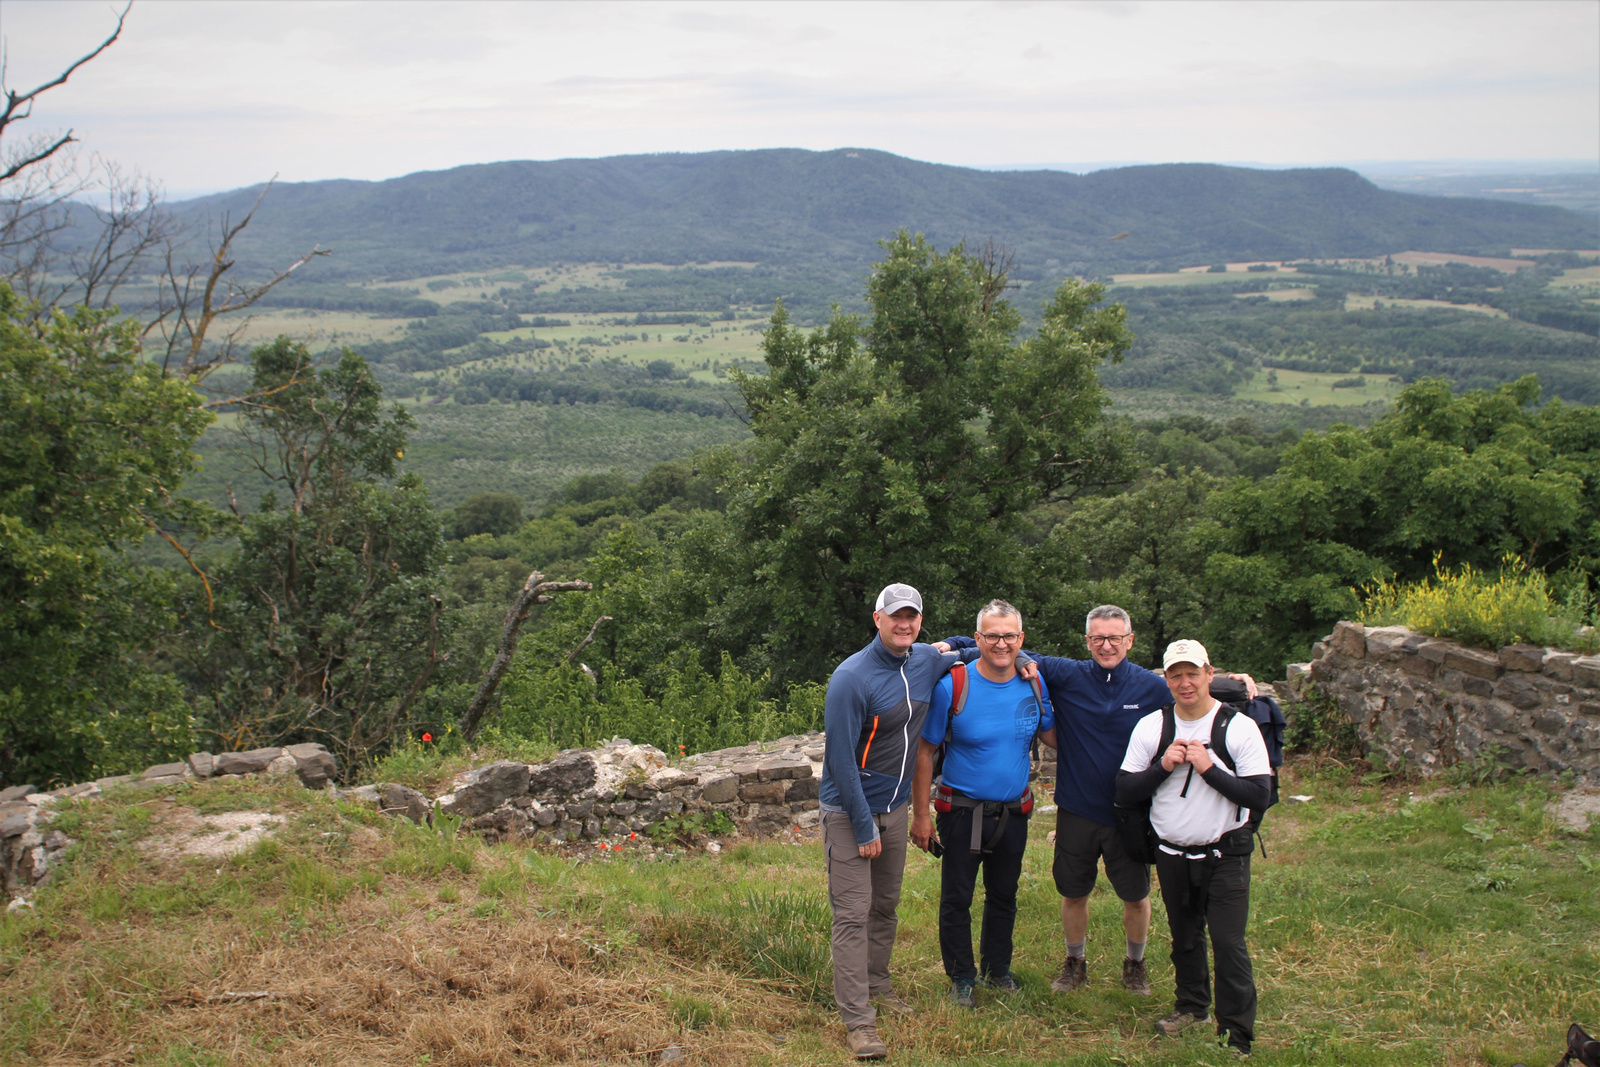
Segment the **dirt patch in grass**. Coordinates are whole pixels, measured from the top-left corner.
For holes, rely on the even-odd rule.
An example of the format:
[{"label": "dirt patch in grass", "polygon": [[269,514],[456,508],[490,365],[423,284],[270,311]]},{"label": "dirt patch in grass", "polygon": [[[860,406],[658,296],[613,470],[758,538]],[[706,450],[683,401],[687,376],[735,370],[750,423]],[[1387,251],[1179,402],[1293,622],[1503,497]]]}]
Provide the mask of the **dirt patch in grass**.
[{"label": "dirt patch in grass", "polygon": [[285,822],[282,815],[253,811],[231,812],[205,816],[188,809],[179,809],[166,816],[160,824],[160,832],[141,841],[141,847],[153,855],[165,858],[188,856],[220,858],[244,853],[276,831]]}]

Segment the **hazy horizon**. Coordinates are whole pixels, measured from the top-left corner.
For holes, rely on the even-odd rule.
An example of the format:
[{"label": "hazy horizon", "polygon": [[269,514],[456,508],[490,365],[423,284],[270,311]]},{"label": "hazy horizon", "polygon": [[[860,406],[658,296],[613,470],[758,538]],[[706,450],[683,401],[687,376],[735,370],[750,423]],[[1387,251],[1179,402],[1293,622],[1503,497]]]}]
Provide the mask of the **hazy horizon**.
[{"label": "hazy horizon", "polygon": [[[86,150],[147,174],[181,196],[256,185],[276,173],[285,181],[374,180],[474,163],[793,146],[816,150],[859,144],[917,160],[984,169],[1104,169],[1105,161],[1247,161],[1274,168],[1354,161],[1450,165],[1452,161],[1600,161],[1600,4],[1560,2],[1262,3],[1231,2],[938,3],[476,2],[357,3],[139,0],[119,42],[40,100],[34,117],[8,134],[73,130]],[[26,89],[58,73],[110,33],[117,10],[97,0],[2,0],[8,87]]]}]

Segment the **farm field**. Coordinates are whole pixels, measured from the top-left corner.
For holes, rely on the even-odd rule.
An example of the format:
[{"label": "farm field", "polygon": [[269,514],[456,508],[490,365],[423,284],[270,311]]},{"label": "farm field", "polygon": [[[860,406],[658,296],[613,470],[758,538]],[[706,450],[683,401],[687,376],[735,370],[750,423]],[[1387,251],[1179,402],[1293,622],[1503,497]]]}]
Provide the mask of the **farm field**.
[{"label": "farm field", "polygon": [[1458,304],[1447,301],[1427,299],[1385,298],[1352,294],[1346,297],[1344,305],[1346,310],[1372,310],[1379,305],[1383,308],[1408,308],[1418,310],[1453,310],[1504,319],[1508,317],[1503,310],[1485,305],[1469,303]]},{"label": "farm field", "polygon": [[[31,908],[0,915],[0,1063],[84,1064],[114,1048],[124,1062],[157,1065],[361,1063],[377,1067],[532,1061],[806,1065],[843,1063],[842,1032],[830,1003],[829,922],[821,845],[805,833],[774,841],[720,840],[721,852],[646,839],[558,848],[497,845],[376,815],[368,808],[278,780],[115,790],[101,800],[64,802],[56,825],[78,842]],[[1285,793],[1309,798],[1272,809],[1264,826],[1267,854],[1254,857],[1249,940],[1261,997],[1254,1062],[1270,1065],[1492,1067],[1553,1062],[1570,1021],[1600,1018],[1593,936],[1600,914],[1592,883],[1600,864],[1600,828],[1573,830],[1547,813],[1555,787],[1534,778],[1476,784],[1388,780],[1305,758],[1285,766]],[[1020,890],[1015,969],[1022,991],[1005,999],[982,989],[975,1012],[949,1006],[937,940],[939,866],[915,850],[908,858],[894,965],[897,986],[919,1014],[883,1020],[894,1060],[921,1065],[1212,1065],[1229,1062],[1201,1027],[1177,1040],[1155,1034],[1151,1021],[1171,1010],[1172,974],[1160,895],[1148,951],[1154,996],[1134,997],[1115,981],[1123,944],[1119,909],[1103,879],[1090,908],[1089,985],[1069,996],[1048,991],[1062,951],[1045,811],[1033,821]],[[283,820],[275,835],[235,857],[182,856],[183,838],[230,811]],[[427,788],[436,773],[414,763],[402,779]]]},{"label": "farm field", "polygon": [[[1353,405],[1385,403],[1403,387],[1388,375],[1364,375],[1304,372],[1284,369],[1257,371],[1253,380],[1237,389],[1238,399],[1272,404]],[[1365,384],[1335,388],[1334,383],[1359,378]],[[1269,381],[1275,376],[1276,389]]]},{"label": "farm field", "polygon": [[1190,267],[1171,272],[1141,274],[1133,273],[1112,275],[1115,285],[1138,288],[1149,287],[1184,286],[1224,283],[1237,283],[1245,279],[1269,278],[1279,274],[1290,275],[1299,273],[1292,268],[1273,263],[1274,271],[1246,272],[1247,264],[1231,264],[1227,272],[1211,272],[1205,267]]}]

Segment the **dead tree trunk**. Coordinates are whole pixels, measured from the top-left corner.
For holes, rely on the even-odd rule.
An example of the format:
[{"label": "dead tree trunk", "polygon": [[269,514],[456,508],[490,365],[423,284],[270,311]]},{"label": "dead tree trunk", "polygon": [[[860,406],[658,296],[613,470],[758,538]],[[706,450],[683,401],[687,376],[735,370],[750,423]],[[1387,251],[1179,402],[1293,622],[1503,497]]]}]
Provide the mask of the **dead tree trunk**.
[{"label": "dead tree trunk", "polygon": [[531,606],[549,602],[552,598],[549,594],[561,591],[586,591],[592,589],[591,583],[585,581],[545,582],[540,572],[532,571],[506,616],[498,650],[494,660],[480,683],[473,700],[459,721],[459,726],[464,739],[471,740],[514,654],[521,624],[525,621]]}]

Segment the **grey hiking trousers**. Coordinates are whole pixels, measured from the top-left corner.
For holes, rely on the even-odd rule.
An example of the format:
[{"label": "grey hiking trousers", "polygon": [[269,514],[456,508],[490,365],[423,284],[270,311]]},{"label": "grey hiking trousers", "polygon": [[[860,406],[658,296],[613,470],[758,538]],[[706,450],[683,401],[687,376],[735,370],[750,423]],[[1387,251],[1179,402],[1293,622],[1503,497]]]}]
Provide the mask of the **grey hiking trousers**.
[{"label": "grey hiking trousers", "polygon": [[875,1022],[876,1014],[869,998],[891,991],[889,965],[898,923],[897,909],[906,857],[909,803],[893,812],[875,816],[884,850],[874,859],[861,858],[848,815],[841,812],[822,812],[822,821],[832,916],[832,948],[835,998],[845,1027],[851,1029]]}]

